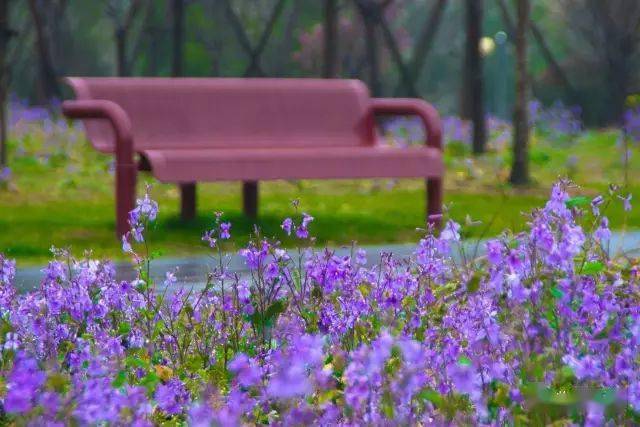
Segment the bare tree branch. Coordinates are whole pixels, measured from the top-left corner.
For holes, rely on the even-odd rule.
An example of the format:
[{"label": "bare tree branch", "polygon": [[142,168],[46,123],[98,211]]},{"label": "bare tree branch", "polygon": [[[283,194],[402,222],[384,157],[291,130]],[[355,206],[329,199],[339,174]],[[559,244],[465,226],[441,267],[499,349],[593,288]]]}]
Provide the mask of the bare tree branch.
[{"label": "bare tree branch", "polygon": [[287,0],[279,0],[272,10],[266,25],[255,48],[253,46],[239,18],[233,9],[229,0],[223,0],[226,15],[231,25],[232,29],[235,33],[242,48],[249,56],[249,64],[244,73],[245,76],[262,76],[266,74],[263,69],[260,63],[260,58],[271,36],[276,23],[282,13]]},{"label": "bare tree branch", "polygon": [[383,13],[379,13],[378,16],[379,23],[383,33],[386,42],[393,59],[399,71],[402,84],[403,84],[408,95],[414,97],[418,96],[417,90],[415,86],[415,80],[412,76],[410,71],[403,59],[399,48],[391,31]]},{"label": "bare tree branch", "polygon": [[430,14],[419,38],[413,53],[410,68],[411,75],[414,82],[417,81],[431,48],[441,22],[444,11],[448,2],[447,0],[437,0]]},{"label": "bare tree branch", "polygon": [[259,59],[263,52],[273,32],[276,23],[283,11],[287,0],[278,0],[277,4],[274,7],[264,30],[256,47],[252,51],[250,58],[250,63],[244,75],[257,75],[264,74],[261,69],[259,62]]},{"label": "bare tree branch", "polygon": [[42,17],[40,13],[40,5],[34,0],[29,0],[28,3],[36,34],[36,45],[39,56],[40,79],[42,94],[47,100],[55,97],[59,97],[61,93],[52,61],[49,45],[49,40]]},{"label": "bare tree branch", "polygon": [[[566,88],[572,100],[577,101],[578,99],[578,95],[563,69],[555,58],[542,33],[534,21],[531,19],[529,24],[531,32],[539,47],[543,57],[554,73],[560,80],[562,85]],[[514,24],[507,6],[504,0],[496,0],[499,8],[505,25],[507,29],[508,39],[513,42],[515,29]]]}]

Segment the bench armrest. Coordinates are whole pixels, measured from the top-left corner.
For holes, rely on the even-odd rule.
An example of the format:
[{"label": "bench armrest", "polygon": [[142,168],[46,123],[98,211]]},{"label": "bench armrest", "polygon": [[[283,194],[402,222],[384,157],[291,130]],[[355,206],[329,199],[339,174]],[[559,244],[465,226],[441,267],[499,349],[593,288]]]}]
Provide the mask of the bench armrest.
[{"label": "bench armrest", "polygon": [[115,146],[116,164],[123,165],[132,165],[134,162],[133,139],[132,128],[130,120],[126,112],[117,104],[111,101],[105,100],[71,100],[62,102],[62,111],[65,116],[71,119],[103,119],[109,121],[115,133]]},{"label": "bench armrest", "polygon": [[414,98],[373,98],[371,105],[374,115],[417,115],[423,122],[427,133],[426,144],[431,147],[437,148],[442,150],[442,138],[443,132],[441,119],[436,109],[430,104],[423,100]]}]

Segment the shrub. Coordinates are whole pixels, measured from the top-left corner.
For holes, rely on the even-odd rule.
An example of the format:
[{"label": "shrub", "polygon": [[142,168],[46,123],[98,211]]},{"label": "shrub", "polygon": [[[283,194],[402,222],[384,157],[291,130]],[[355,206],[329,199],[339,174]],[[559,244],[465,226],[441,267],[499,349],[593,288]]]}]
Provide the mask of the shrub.
[{"label": "shrub", "polygon": [[[220,213],[203,238],[216,256],[202,290],[177,286],[174,274],[168,274],[163,284],[151,282],[149,272],[150,258],[144,232],[159,210],[147,193],[130,215],[131,233],[123,238],[123,250],[130,253],[138,271],[137,280],[117,282],[112,262],[72,258],[68,251],[55,251],[55,259],[44,269],[40,289],[20,296],[12,286],[16,263],[0,256],[2,422],[19,424],[74,423],[233,425],[241,424],[312,425],[508,424],[566,422],[591,424],[640,422],[640,272],[633,259],[612,259],[606,250],[610,234],[604,211],[609,204],[622,202],[615,189],[594,199],[568,196],[568,182],[557,183],[546,206],[530,214],[530,230],[515,235],[508,232],[485,243],[485,256],[469,260],[460,239],[460,226],[449,220],[438,235],[429,228],[408,260],[383,254],[379,263],[368,267],[364,250],[355,248],[350,256],[339,257],[332,251],[311,249],[312,216],[284,220],[282,230],[300,243],[297,250],[288,251],[256,230],[253,240],[238,253],[246,260],[247,274],[230,272],[219,242],[231,238],[232,229]],[[630,208],[630,197],[624,197],[625,208]]]}]

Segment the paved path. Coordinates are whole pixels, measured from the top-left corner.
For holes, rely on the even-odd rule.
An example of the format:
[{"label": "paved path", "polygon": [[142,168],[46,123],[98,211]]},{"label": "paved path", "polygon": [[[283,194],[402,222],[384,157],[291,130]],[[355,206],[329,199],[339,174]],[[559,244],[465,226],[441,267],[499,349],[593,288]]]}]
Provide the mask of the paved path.
[{"label": "paved path", "polygon": [[[216,261],[212,257],[201,256],[186,258],[166,258],[153,261],[151,265],[151,275],[156,283],[162,283],[167,272],[176,270],[176,276],[178,280],[178,284],[190,286],[202,286],[207,274],[211,269]],[[620,233],[613,233],[609,248],[612,254],[626,253],[633,256],[640,256],[640,231],[635,231],[624,235]],[[407,258],[415,249],[415,244],[396,244],[394,245],[364,246],[367,252],[368,263],[372,265],[378,262],[382,253],[393,253],[396,258]],[[42,267],[32,267],[17,270],[15,283],[17,288],[23,292],[37,287],[42,277]],[[134,278],[134,271],[130,263],[116,263],[117,278],[121,280],[130,280]],[[241,273],[246,270],[243,259],[235,254],[229,254],[229,269]],[[472,240],[464,243],[466,254],[472,254],[478,246],[478,256],[482,254],[484,245]],[[347,247],[335,248],[337,255],[346,255],[351,252],[351,248]]]}]

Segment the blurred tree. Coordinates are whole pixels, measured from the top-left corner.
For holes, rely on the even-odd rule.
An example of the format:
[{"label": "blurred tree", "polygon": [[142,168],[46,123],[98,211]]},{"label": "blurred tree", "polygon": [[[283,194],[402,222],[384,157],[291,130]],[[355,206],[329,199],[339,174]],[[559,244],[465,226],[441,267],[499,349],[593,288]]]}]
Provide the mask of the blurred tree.
[{"label": "blurred tree", "polygon": [[12,35],[9,19],[9,0],[0,0],[0,169],[8,164],[7,151],[7,107],[9,72],[9,64],[7,60],[8,54],[8,48],[9,40]]},{"label": "blurred tree", "polygon": [[40,100],[43,104],[54,98],[60,98],[61,92],[57,78],[57,74],[54,68],[50,45],[51,38],[50,38],[46,24],[41,14],[46,7],[51,7],[55,5],[53,1],[45,0],[47,1],[29,0],[28,4],[36,36],[36,46],[38,53],[39,71],[40,77],[39,81],[40,85]]},{"label": "blurred tree", "polygon": [[364,28],[367,64],[368,70],[368,81],[369,87],[373,96],[382,96],[382,86],[380,72],[379,37],[377,25],[384,10],[393,0],[355,0],[356,5],[360,14]]},{"label": "blurred tree", "polygon": [[273,63],[274,75],[282,77],[292,74],[291,65],[291,57],[295,42],[295,33],[300,16],[300,12],[302,7],[302,3],[297,1],[293,1],[288,9],[287,15],[284,19],[284,27],[282,31],[282,35],[277,46],[276,55],[272,55],[271,62]]},{"label": "blurred tree", "polygon": [[482,36],[484,0],[466,0],[466,40],[463,70],[463,79],[461,99],[461,118],[471,119],[473,126],[473,141],[472,145],[474,154],[480,154],[485,151],[486,139],[486,129],[484,109],[483,83],[484,79],[482,56],[480,52],[480,41]]},{"label": "blurred tree", "polygon": [[152,10],[151,4],[151,0],[106,0],[106,12],[108,17],[112,20],[114,27],[114,33],[116,60],[116,72],[118,76],[126,76],[130,75],[132,65],[137,58],[141,40],[141,30],[136,36],[134,33],[137,23],[144,30],[144,25]]},{"label": "blurred tree", "polygon": [[172,16],[173,20],[172,35],[173,42],[172,47],[173,47],[172,64],[172,75],[175,77],[183,75],[184,53],[184,26],[185,0],[172,0]]},{"label": "blurred tree", "polygon": [[196,14],[200,20],[215,24],[211,25],[203,25],[196,21],[192,28],[194,32],[194,37],[197,43],[203,47],[206,53],[210,58],[210,69],[205,71],[205,75],[216,76],[220,76],[222,68],[222,58],[224,47],[229,44],[224,42],[225,33],[224,28],[226,27],[219,24],[224,18],[223,6],[219,0],[201,0],[195,3],[195,7],[201,7],[200,11],[196,10]]},{"label": "blurred tree", "polygon": [[328,78],[332,78],[337,77],[338,73],[338,0],[324,0],[324,24],[323,31],[324,35],[323,54],[324,61],[323,64],[323,77]]},{"label": "blurred tree", "polygon": [[240,19],[232,7],[230,0],[223,0],[227,17],[230,24],[239,41],[240,45],[249,57],[249,63],[244,73],[245,77],[265,76],[266,74],[261,65],[260,59],[274,30],[276,24],[283,11],[286,4],[286,0],[278,0],[271,12],[256,46],[253,46],[244,28]]},{"label": "blurred tree", "polygon": [[606,89],[603,94],[606,107],[603,112],[606,116],[605,120],[609,122],[620,123],[623,117],[626,97],[634,91],[633,83],[640,71],[640,0],[561,0],[560,5],[569,30],[575,34],[579,40],[586,41],[587,49],[583,52],[576,48],[575,52],[581,55],[582,70],[591,68],[595,73],[588,77],[592,80],[600,78]]},{"label": "blurred tree", "polygon": [[513,160],[510,181],[513,185],[525,185],[529,183],[528,153],[529,138],[528,105],[528,93],[529,89],[527,63],[527,33],[529,29],[530,19],[530,7],[529,0],[517,0],[516,49],[516,101],[514,110],[513,129]]},{"label": "blurred tree", "polygon": [[[359,12],[355,6],[355,2],[342,2],[339,9],[337,25],[337,33],[336,37],[339,41],[335,54],[337,55],[336,66],[336,75],[352,78],[361,78],[362,73],[367,65],[367,57],[363,35],[364,31],[362,19],[358,19]],[[299,47],[293,56],[296,63],[300,65],[303,70],[313,75],[324,75],[324,24],[315,24],[299,35]],[[383,69],[386,65],[386,59],[383,55],[381,61]]]},{"label": "blurred tree", "polygon": [[[529,25],[533,37],[537,44],[541,54],[553,73],[559,80],[568,93],[570,104],[580,103],[580,97],[564,70],[556,58],[544,36],[543,33],[533,19],[530,19]],[[513,41],[515,32],[513,20],[505,0],[497,0],[498,7],[502,16],[503,22],[507,30],[508,40]],[[534,93],[535,95],[535,86],[533,86]]]},{"label": "blurred tree", "polygon": [[418,96],[418,92],[415,86],[415,81],[412,77],[409,67],[405,64],[401,50],[391,29],[386,17],[387,14],[383,11],[377,15],[378,23],[382,31],[387,47],[391,54],[391,57],[400,75],[400,82],[409,96],[416,97]]},{"label": "blurred tree", "polygon": [[441,22],[443,13],[447,4],[447,0],[437,0],[430,13],[413,50],[412,59],[410,65],[410,72],[413,83],[415,85],[421,73],[429,53],[433,45],[434,40]]}]

